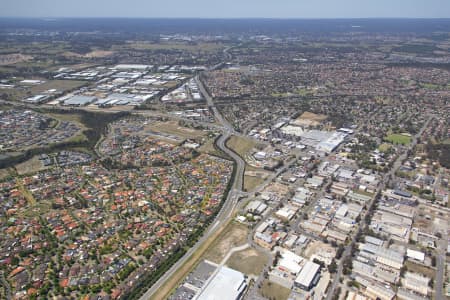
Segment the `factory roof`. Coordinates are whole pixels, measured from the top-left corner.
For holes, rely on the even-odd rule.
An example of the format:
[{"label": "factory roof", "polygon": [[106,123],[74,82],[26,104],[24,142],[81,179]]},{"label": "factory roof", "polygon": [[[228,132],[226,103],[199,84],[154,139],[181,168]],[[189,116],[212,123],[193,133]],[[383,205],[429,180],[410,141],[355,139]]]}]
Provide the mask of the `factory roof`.
[{"label": "factory roof", "polygon": [[64,101],[64,105],[86,105],[95,101],[97,99],[94,97],[90,96],[86,96],[76,95]]},{"label": "factory roof", "polygon": [[242,273],[224,266],[221,266],[217,273],[213,276],[200,293],[194,299],[201,300],[234,300],[239,299],[239,295],[242,293],[246,286],[246,282],[245,277]]},{"label": "factory roof", "polygon": [[307,261],[300,272],[295,280],[296,283],[307,287],[311,285],[313,281],[320,269],[320,265],[317,264],[309,261]]}]

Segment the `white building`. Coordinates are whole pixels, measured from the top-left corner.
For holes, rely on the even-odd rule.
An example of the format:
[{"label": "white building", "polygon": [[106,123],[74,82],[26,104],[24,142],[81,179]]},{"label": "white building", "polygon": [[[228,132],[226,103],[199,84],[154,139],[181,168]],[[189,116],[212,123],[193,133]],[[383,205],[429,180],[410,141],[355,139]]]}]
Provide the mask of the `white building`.
[{"label": "white building", "polygon": [[406,272],[404,277],[401,281],[403,285],[403,287],[407,289],[425,296],[428,294],[429,289],[428,284],[430,280],[429,278],[424,276],[420,274],[410,272]]},{"label": "white building", "polygon": [[310,291],[309,290],[315,285],[316,285],[320,278],[320,265],[317,264],[310,261],[307,261],[302,268],[300,272],[295,280],[295,286],[304,290]]},{"label": "white building", "polygon": [[224,266],[221,266],[219,270],[208,281],[198,294],[194,296],[193,300],[237,300],[241,299],[244,292],[247,286],[245,275],[242,273]]}]

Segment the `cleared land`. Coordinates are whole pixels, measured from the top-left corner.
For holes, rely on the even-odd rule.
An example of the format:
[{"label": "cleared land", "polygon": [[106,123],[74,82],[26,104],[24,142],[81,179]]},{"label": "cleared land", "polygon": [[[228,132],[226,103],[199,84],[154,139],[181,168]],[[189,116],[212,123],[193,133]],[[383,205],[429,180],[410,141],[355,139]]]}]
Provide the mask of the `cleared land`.
[{"label": "cleared land", "polygon": [[232,136],[231,138],[227,140],[226,145],[236,152],[236,153],[242,157],[244,157],[245,154],[249,153],[252,149],[256,147],[258,143],[254,140],[238,136]]},{"label": "cleared land", "polygon": [[391,134],[387,136],[386,135],[385,140],[394,144],[399,144],[406,145],[410,143],[411,141],[411,137],[406,135],[400,134]]},{"label": "cleared land", "polygon": [[0,169],[0,180],[8,176],[9,176],[10,173],[9,172],[7,169]]},{"label": "cleared land", "polygon": [[268,257],[263,253],[255,249],[251,248],[232,254],[226,263],[226,265],[243,273],[249,275],[253,275],[257,276],[263,271],[264,267],[268,260]]},{"label": "cleared land", "polygon": [[379,151],[383,152],[387,152],[391,147],[392,146],[386,143],[384,143],[379,146]]},{"label": "cleared land", "polygon": [[262,285],[261,289],[260,290],[261,295],[267,299],[281,300],[285,300],[289,297],[291,290],[284,287],[275,283],[265,280]]},{"label": "cleared land", "polygon": [[17,85],[13,88],[0,88],[0,94],[5,94],[5,99],[17,101],[21,101],[29,97],[46,92],[46,91],[54,89],[59,92],[65,92],[73,90],[79,88],[87,83],[82,81],[62,80],[51,80],[41,84],[33,86],[15,84]]},{"label": "cleared land", "polygon": [[81,54],[69,51],[70,52],[65,52],[63,55],[70,58],[70,57],[87,58],[101,58],[110,56],[115,53],[112,51],[99,50],[95,50],[85,54]]},{"label": "cleared land", "polygon": [[177,121],[169,121],[167,122],[158,122],[150,125],[148,128],[157,132],[161,132],[166,133],[183,138],[187,139],[188,138],[198,138],[202,137],[206,135],[206,132],[185,127],[179,125]]},{"label": "cleared land", "polygon": [[260,169],[249,166],[247,166],[246,169],[244,176],[244,190],[249,191],[250,191],[254,189],[263,183],[271,174],[272,173]]},{"label": "cleared land", "polygon": [[226,155],[214,147],[215,138],[211,138],[202,145],[198,150],[200,152],[215,156],[227,159],[229,159]]},{"label": "cleared land", "polygon": [[251,191],[263,183],[264,183],[264,179],[260,177],[255,176],[251,176],[245,175],[244,178],[244,191]]},{"label": "cleared land", "polygon": [[44,166],[42,163],[38,158],[39,157],[35,156],[32,158],[22,163],[16,165],[15,168],[18,174],[21,175],[32,173],[34,173],[42,170],[46,168]]},{"label": "cleared land", "polygon": [[238,223],[233,222],[228,225],[220,236],[213,244],[207,252],[204,258],[213,262],[218,263],[222,261],[232,248],[243,245],[247,240],[248,230],[246,226]]},{"label": "cleared land", "polygon": [[55,89],[58,91],[63,92],[75,89],[87,84],[83,81],[67,80],[51,80],[39,85],[33,86],[31,87],[30,91],[34,94],[41,93],[48,90]]},{"label": "cleared land", "polygon": [[13,64],[24,61],[31,60],[32,58],[32,56],[27,55],[23,55],[19,53],[14,53],[16,54],[12,54],[0,55],[0,65],[8,65]]},{"label": "cleared land", "polygon": [[73,122],[77,124],[79,126],[83,128],[85,128],[85,127],[81,121],[81,116],[78,114],[67,114],[49,113],[45,113],[49,116],[56,119],[63,121]]},{"label": "cleared land", "polygon": [[309,126],[316,126],[320,125],[323,121],[327,119],[327,116],[325,115],[312,113],[310,112],[305,112],[295,120],[295,123],[300,125]]}]

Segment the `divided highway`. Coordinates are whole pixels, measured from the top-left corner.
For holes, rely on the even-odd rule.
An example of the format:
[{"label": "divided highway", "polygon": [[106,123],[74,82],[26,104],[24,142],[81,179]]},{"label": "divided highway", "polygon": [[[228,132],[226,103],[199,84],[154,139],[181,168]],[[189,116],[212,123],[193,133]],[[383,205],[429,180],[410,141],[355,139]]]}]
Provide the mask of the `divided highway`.
[{"label": "divided highway", "polygon": [[214,222],[209,227],[195,245],[187,251],[185,255],[172,266],[139,300],[146,300],[151,299],[155,292],[163,286],[165,282],[179,270],[192,256],[199,248],[204,243],[220,228],[232,218],[232,214],[238,203],[240,193],[242,192],[244,171],[245,171],[245,163],[240,156],[226,146],[226,142],[230,136],[234,133],[234,128],[224,119],[216,108],[211,98],[198,78],[196,78],[200,88],[200,90],[206,99],[209,107],[211,108],[217,121],[222,125],[223,133],[217,140],[216,144],[218,148],[229,156],[235,163],[235,172],[234,181],[223,205]]}]

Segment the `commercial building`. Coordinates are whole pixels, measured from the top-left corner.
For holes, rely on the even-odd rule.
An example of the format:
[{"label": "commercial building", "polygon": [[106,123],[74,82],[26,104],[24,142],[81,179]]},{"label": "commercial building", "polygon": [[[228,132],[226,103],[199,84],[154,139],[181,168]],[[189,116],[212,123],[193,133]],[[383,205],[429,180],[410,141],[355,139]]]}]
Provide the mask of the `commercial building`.
[{"label": "commercial building", "polygon": [[72,106],[84,106],[96,101],[97,97],[87,96],[76,95],[64,101],[63,105]]},{"label": "commercial building", "polygon": [[31,103],[34,104],[40,104],[47,100],[50,97],[47,95],[37,95],[30,97],[23,100],[25,102]]},{"label": "commercial building", "polygon": [[376,284],[372,285],[367,286],[365,293],[370,299],[391,300],[395,298],[396,293],[390,289],[387,288],[383,286]]},{"label": "commercial building", "polygon": [[247,286],[246,278],[244,274],[242,273],[224,266],[221,266],[217,272],[209,280],[202,289],[193,299],[196,300],[237,300],[241,299],[244,292]]},{"label": "commercial building", "polygon": [[420,274],[410,272],[406,272],[404,278],[401,280],[403,287],[409,290],[422,295],[426,296],[429,292],[429,288],[428,284],[430,280],[431,279]]},{"label": "commercial building", "polygon": [[154,66],[150,65],[149,65],[131,64],[118,64],[120,65],[116,65],[113,69],[120,70],[137,70],[144,71],[152,68]]},{"label": "commercial building", "polygon": [[376,262],[383,264],[396,269],[401,269],[402,265],[403,267],[404,258],[403,254],[391,249],[387,249],[379,246],[376,246],[372,244],[367,243],[360,245],[360,249],[362,254],[367,253],[373,255]]},{"label": "commercial building", "polygon": [[320,278],[320,265],[317,264],[310,261],[307,261],[302,268],[300,272],[294,282],[295,286],[299,288],[307,291],[311,290],[312,287],[316,285]]},{"label": "commercial building", "polygon": [[418,251],[410,249],[407,249],[407,250],[406,254],[408,259],[410,259],[423,263],[425,259],[425,253],[423,252]]},{"label": "commercial building", "polygon": [[266,209],[267,209],[267,205],[257,200],[252,200],[247,206],[247,211],[250,213],[254,214],[259,215],[263,214]]}]

